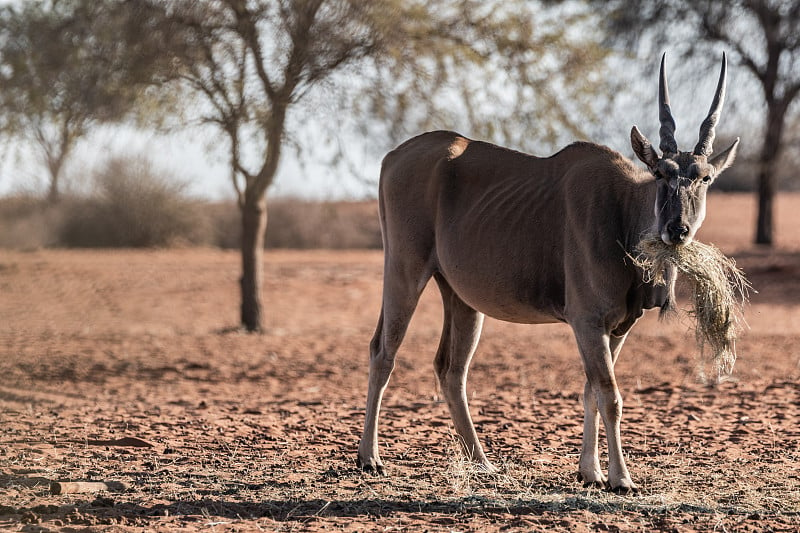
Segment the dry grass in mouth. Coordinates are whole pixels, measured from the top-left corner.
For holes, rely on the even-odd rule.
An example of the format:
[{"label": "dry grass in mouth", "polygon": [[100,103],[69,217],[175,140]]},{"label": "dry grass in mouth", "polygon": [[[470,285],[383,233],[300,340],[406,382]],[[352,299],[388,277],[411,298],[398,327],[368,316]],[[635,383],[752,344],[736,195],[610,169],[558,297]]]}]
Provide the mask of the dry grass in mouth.
[{"label": "dry grass in mouth", "polygon": [[672,265],[688,282],[691,290],[693,307],[690,313],[696,319],[695,332],[697,341],[702,351],[706,344],[710,346],[718,376],[731,373],[736,359],[735,341],[744,325],[742,309],[748,298],[751,285],[733,259],[727,257],[714,246],[693,240],[687,244],[674,246],[665,244],[658,235],[648,235],[641,240],[637,247],[637,256],[633,258],[636,265],[643,269],[646,278],[657,284],[666,284],[664,273]]}]

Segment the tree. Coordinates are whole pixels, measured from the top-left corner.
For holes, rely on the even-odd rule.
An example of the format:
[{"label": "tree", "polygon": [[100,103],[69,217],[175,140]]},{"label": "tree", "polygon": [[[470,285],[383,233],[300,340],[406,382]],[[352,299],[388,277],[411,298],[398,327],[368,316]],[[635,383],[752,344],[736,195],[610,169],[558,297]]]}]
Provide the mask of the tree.
[{"label": "tree", "polygon": [[612,2],[594,2],[613,15],[607,18],[610,36],[635,43],[650,33],[660,44],[669,44],[671,35],[678,20],[699,39],[683,39],[694,44],[686,50],[691,56],[708,55],[708,44],[723,44],[739,62],[760,84],[766,109],[762,142],[758,163],[758,212],[755,236],[756,244],[772,245],[774,240],[773,211],[777,165],[786,141],[786,128],[790,109],[800,90],[800,0],[732,0],[724,3],[711,0],[678,0],[667,2],[652,2],[648,0],[616,0]]},{"label": "tree", "polygon": [[145,40],[139,31],[144,29],[140,24],[129,24],[136,12],[131,4],[121,0],[32,0],[0,6],[0,133],[32,142],[37,148],[49,175],[49,198],[53,203],[59,199],[60,180],[64,164],[76,144],[95,124],[118,121],[135,108],[143,84],[153,81],[154,72],[160,67],[158,50],[163,41],[157,33],[148,32]]},{"label": "tree", "polygon": [[[316,97],[344,101],[354,115],[373,118],[389,125],[391,141],[404,131],[424,127],[470,127],[472,133],[529,148],[544,139],[553,141],[565,127],[576,134],[597,105],[584,95],[597,92],[604,53],[598,46],[583,46],[581,38],[568,31],[569,21],[581,18],[586,13],[548,13],[536,3],[465,0],[386,0],[378,3],[353,0],[149,0],[147,9],[161,10],[160,22],[186,38],[175,60],[177,87],[200,98],[199,122],[215,125],[227,140],[232,181],[242,215],[241,323],[249,332],[263,329],[261,290],[263,274],[263,243],[267,225],[266,192],[273,183],[290,135],[290,114]],[[318,119],[316,125],[334,130],[337,126]]]}]

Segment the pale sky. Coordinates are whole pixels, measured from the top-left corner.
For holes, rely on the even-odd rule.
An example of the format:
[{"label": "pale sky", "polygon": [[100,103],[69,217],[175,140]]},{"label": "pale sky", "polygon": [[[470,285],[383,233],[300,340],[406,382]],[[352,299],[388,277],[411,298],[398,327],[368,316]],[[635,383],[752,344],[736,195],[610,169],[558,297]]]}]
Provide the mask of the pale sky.
[{"label": "pale sky", "polygon": [[[92,170],[101,166],[109,158],[116,156],[143,156],[152,161],[157,169],[191,185],[188,190],[192,195],[214,200],[233,199],[235,196],[227,163],[226,145],[213,130],[178,132],[167,136],[135,131],[124,127],[104,127],[80,142],[66,164],[64,190],[85,188]],[[322,200],[376,197],[380,155],[365,155],[362,148],[359,169],[365,176],[354,179],[352,172],[341,165],[337,167],[325,164],[318,155],[309,153],[301,166],[295,154],[290,151],[283,157],[275,182],[268,194],[272,196],[290,196]],[[0,196],[19,191],[46,192],[46,172],[28,147],[16,145],[0,147]]]}]

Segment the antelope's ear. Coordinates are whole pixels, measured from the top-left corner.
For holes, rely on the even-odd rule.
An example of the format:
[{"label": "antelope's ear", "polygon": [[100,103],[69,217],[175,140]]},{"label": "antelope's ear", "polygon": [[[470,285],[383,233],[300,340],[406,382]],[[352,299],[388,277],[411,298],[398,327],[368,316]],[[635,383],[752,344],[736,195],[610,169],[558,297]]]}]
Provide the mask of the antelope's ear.
[{"label": "antelope's ear", "polygon": [[717,175],[733,164],[735,158],[739,141],[738,137],[731,146],[724,151],[712,158],[709,162],[715,169]]},{"label": "antelope's ear", "polygon": [[655,150],[649,140],[640,132],[636,126],[633,126],[631,133],[631,144],[634,151],[637,156],[649,169],[653,170],[658,162],[659,158]]}]

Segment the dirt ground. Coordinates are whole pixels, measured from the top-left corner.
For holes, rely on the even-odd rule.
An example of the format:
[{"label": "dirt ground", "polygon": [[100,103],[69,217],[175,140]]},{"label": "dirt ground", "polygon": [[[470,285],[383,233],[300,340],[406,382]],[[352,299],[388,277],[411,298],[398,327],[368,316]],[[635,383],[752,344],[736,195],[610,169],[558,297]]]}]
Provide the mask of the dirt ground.
[{"label": "dirt ground", "polygon": [[[266,257],[267,333],[248,336],[237,331],[239,261],[236,253],[204,249],[149,251],[0,251],[0,528],[15,531],[628,531],[798,531],[800,515],[800,196],[782,196],[778,204],[778,248],[771,251],[750,247],[754,206],[751,196],[714,195],[701,236],[735,257],[757,290],[745,314],[751,329],[738,342],[739,359],[732,378],[717,386],[703,377],[688,317],[665,324],[648,314],[633,330],[616,369],[624,399],[623,443],[640,495],[621,496],[582,486],[576,479],[582,422],[582,368],[567,325],[521,326],[488,320],[469,378],[471,408],[480,435],[499,474],[476,474],[458,453],[447,410],[436,391],[432,362],[441,324],[441,308],[435,286],[426,291],[402,349],[385,399],[381,427],[381,453],[390,477],[366,476],[354,467],[366,392],[368,346],[380,307],[381,252],[269,252]],[[105,481],[108,491],[53,495],[51,482]]]}]

